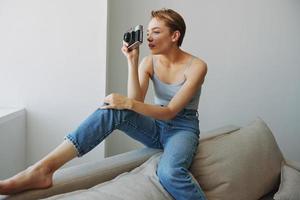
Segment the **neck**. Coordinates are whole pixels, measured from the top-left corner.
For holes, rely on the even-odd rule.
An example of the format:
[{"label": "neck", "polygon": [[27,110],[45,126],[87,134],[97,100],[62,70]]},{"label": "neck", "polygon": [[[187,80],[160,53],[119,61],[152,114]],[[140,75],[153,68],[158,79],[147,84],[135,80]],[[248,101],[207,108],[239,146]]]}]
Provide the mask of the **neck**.
[{"label": "neck", "polygon": [[178,47],[174,48],[173,48],[169,50],[165,53],[159,54],[159,56],[160,60],[164,63],[166,63],[166,66],[171,66],[171,65],[176,63],[180,60],[181,60],[184,55],[184,52]]}]

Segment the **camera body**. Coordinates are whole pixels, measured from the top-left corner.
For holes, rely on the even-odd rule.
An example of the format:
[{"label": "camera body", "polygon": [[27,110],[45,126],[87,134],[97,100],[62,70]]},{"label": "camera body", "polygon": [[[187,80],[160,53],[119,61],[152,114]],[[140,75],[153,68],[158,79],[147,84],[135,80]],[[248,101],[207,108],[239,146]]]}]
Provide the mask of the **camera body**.
[{"label": "camera body", "polygon": [[142,44],[143,40],[143,26],[141,25],[137,25],[134,29],[132,28],[128,31],[124,33],[123,39],[127,44],[128,42],[128,48],[130,51],[135,48],[141,44]]}]

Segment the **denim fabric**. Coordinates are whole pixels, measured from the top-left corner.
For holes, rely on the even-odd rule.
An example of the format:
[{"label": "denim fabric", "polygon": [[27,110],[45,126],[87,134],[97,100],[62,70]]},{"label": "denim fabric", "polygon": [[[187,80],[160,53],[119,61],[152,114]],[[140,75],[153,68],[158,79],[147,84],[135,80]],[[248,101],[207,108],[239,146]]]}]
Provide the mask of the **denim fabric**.
[{"label": "denim fabric", "polygon": [[163,149],[164,152],[158,165],[157,174],[161,183],[174,199],[179,200],[191,200],[206,199],[202,189],[194,181],[190,175],[188,169],[190,166],[198,145],[200,132],[199,129],[198,112],[194,110],[183,109],[176,117],[170,120],[158,120],[140,114],[130,110],[102,109],[98,109],[93,113],[74,131],[65,137],[72,142],[78,151],[78,156],[84,155],[105,139],[113,130],[118,129],[122,131],[134,139],[139,141],[148,147],[153,148]]}]

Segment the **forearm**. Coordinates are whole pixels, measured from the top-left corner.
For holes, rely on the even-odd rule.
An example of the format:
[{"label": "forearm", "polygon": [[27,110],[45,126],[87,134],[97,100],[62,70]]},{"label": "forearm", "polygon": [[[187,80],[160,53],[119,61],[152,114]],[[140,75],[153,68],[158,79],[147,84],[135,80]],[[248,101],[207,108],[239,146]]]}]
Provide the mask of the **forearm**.
[{"label": "forearm", "polygon": [[132,110],[143,115],[152,117],[156,119],[163,120],[167,120],[171,119],[175,116],[174,112],[167,107],[163,107],[155,105],[147,104],[136,100],[132,100],[131,106],[131,110]]},{"label": "forearm", "polygon": [[142,101],[142,98],[141,89],[138,77],[138,59],[128,59],[128,75],[127,90],[127,94],[128,98],[140,101]]},{"label": "forearm", "polygon": [[177,112],[174,108],[172,110],[169,106],[163,107],[155,105],[147,104],[137,100],[131,99],[125,96],[119,94],[113,93],[104,98],[104,103],[107,103],[106,104],[99,108],[104,109],[120,109],[118,110],[126,109],[131,110],[146,116],[161,120],[167,120],[171,119],[176,116]]}]

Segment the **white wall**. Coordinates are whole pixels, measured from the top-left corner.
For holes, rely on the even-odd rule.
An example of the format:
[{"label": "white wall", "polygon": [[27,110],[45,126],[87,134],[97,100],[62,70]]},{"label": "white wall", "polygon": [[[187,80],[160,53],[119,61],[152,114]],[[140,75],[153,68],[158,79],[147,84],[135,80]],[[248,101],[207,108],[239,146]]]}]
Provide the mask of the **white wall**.
[{"label": "white wall", "polygon": [[[208,64],[208,74],[204,85],[200,103],[200,126],[202,132],[210,129],[229,124],[244,126],[259,116],[265,120],[272,130],[285,156],[289,159],[300,160],[299,154],[300,150],[300,109],[299,105],[300,99],[300,28],[299,24],[300,14],[300,2],[295,0],[268,0],[262,1],[258,0],[250,1],[229,0],[225,1],[194,0],[178,1],[172,0],[134,1],[110,0],[109,5],[109,29],[110,35],[108,39],[109,52],[108,61],[108,93],[115,92],[126,94],[127,68],[125,59],[120,51],[121,40],[124,31],[137,24],[143,24],[147,26],[151,10],[164,7],[176,9],[186,19],[187,29],[186,37],[183,43],[183,49],[204,59]],[[127,136],[116,133],[106,139],[106,155],[112,155],[142,146],[130,140],[126,143]],[[141,50],[141,56],[145,56],[149,52],[144,44]]]},{"label": "white wall", "polygon": [[25,110],[21,108],[19,109],[5,109],[0,107],[0,156],[1,161],[0,168],[0,180],[10,177],[14,175],[26,167],[26,115]]},{"label": "white wall", "polygon": [[[85,1],[75,0],[30,0],[26,1],[18,0],[0,0],[0,106],[25,106],[27,113],[27,165],[35,162],[63,141],[65,135],[76,128],[80,122],[98,107],[105,95],[106,59],[107,1],[89,0]],[[100,145],[95,151],[84,158],[73,163],[104,158],[104,145]]]}]

